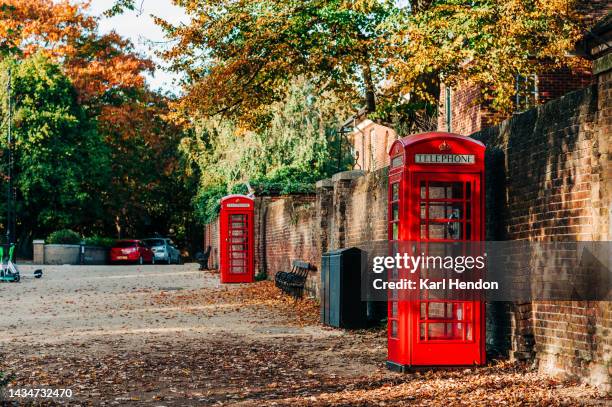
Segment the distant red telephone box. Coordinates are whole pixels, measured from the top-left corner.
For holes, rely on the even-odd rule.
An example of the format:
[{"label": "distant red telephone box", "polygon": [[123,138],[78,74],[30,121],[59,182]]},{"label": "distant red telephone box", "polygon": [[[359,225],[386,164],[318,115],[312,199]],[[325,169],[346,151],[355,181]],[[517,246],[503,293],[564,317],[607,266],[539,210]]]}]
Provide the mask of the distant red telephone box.
[{"label": "distant red telephone box", "polygon": [[[431,132],[407,137],[395,141],[390,150],[389,190],[388,195],[388,238],[397,248],[401,241],[422,242],[423,246],[433,246],[430,242],[464,242],[484,240],[484,158],[485,146],[480,142],[471,138],[449,133]],[[411,367],[427,366],[478,365],[485,363],[485,323],[484,302],[473,298],[457,300],[435,294],[429,290],[419,289],[408,298],[399,296],[396,290],[388,292],[388,367],[393,370],[405,371]]]},{"label": "distant red telephone box", "polygon": [[241,195],[230,195],[221,199],[220,220],[220,273],[221,283],[248,283],[254,281],[253,243],[254,237],[253,229],[254,209],[254,199]]}]

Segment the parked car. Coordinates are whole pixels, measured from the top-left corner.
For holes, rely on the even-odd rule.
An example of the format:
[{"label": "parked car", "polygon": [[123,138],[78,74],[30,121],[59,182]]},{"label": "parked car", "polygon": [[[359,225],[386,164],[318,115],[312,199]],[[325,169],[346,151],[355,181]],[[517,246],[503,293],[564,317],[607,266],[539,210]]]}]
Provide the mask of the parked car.
[{"label": "parked car", "polygon": [[160,262],[165,262],[169,264],[180,264],[181,260],[181,256],[180,251],[176,248],[171,240],[167,238],[151,238],[147,239],[143,239],[143,242],[149,246],[154,253],[155,261]]},{"label": "parked car", "polygon": [[150,263],[155,265],[155,257],[150,247],[140,240],[120,240],[114,244],[110,251],[110,259],[111,263],[128,262],[134,262],[138,264]]}]

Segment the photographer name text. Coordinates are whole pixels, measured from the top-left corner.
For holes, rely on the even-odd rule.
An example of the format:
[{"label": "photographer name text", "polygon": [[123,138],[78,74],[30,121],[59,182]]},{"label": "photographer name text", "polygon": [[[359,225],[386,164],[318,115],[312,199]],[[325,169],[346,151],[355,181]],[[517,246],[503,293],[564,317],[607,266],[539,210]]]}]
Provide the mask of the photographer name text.
[{"label": "photographer name text", "polygon": [[403,279],[396,281],[385,281],[382,279],[377,279],[373,280],[373,287],[377,290],[464,290],[499,290],[499,283],[494,281],[485,281],[481,279],[474,281],[463,281],[459,279],[448,279],[434,280],[423,278],[417,280]]}]

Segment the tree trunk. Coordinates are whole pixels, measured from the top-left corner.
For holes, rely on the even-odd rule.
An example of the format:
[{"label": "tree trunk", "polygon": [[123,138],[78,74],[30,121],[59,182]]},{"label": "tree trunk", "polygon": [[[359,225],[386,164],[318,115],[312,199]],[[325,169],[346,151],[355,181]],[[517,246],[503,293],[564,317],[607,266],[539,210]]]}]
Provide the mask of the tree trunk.
[{"label": "tree trunk", "polygon": [[417,12],[424,11],[430,8],[433,2],[433,0],[412,0],[410,3],[413,12]]},{"label": "tree trunk", "polygon": [[366,108],[368,113],[374,112],[376,109],[376,102],[375,87],[373,82],[371,68],[368,63],[364,63],[362,68],[363,72],[363,77],[365,88],[365,100]]}]

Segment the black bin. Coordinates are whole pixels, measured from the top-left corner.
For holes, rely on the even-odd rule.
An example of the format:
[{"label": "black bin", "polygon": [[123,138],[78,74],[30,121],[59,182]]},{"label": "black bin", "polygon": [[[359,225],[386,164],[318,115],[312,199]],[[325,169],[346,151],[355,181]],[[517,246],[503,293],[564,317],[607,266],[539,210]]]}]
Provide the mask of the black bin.
[{"label": "black bin", "polygon": [[368,326],[367,302],[361,301],[361,286],[362,268],[366,263],[367,257],[365,252],[357,248],[346,248],[325,253],[322,257],[321,268],[321,322],[326,325],[342,328],[363,328]]}]

